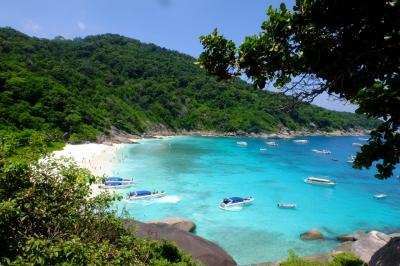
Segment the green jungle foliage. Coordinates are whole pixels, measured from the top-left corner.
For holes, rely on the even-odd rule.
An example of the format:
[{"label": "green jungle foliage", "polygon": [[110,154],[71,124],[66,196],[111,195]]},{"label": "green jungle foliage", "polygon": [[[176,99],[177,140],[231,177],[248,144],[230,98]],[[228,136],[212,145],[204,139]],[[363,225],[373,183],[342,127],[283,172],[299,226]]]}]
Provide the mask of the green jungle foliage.
[{"label": "green jungle foliage", "polygon": [[333,262],[323,263],[313,260],[308,260],[297,257],[294,252],[290,251],[289,250],[289,255],[288,259],[283,262],[280,263],[279,266],[366,266],[368,265],[357,257],[350,253],[341,253],[334,255],[333,256]]},{"label": "green jungle foliage", "polygon": [[0,265],[181,265],[196,265],[189,256],[185,254],[171,242],[160,242],[138,239],[123,226],[123,222],[112,209],[112,202],[117,198],[106,193],[95,197],[90,197],[90,184],[96,179],[88,171],[67,163],[58,162],[50,158],[44,161],[37,159],[61,144],[52,143],[54,136],[48,133],[44,134],[31,130],[24,130],[20,132],[15,132],[0,130]]},{"label": "green jungle foliage", "polygon": [[55,134],[72,142],[79,142],[85,140],[94,141],[99,133],[107,133],[112,126],[134,134],[163,129],[176,130],[206,130],[220,132],[244,131],[257,133],[278,131],[284,127],[293,130],[320,130],[329,131],[337,129],[372,128],[378,124],[378,120],[370,120],[360,115],[331,111],[308,104],[298,104],[291,112],[282,108],[291,104],[294,99],[270,92],[257,90],[240,79],[220,83],[213,77],[209,77],[194,63],[195,59],[189,56],[118,35],[108,34],[66,40],[61,37],[50,40],[30,37],[10,28],[0,28],[0,127],[18,130],[27,128],[42,131],[53,130]]}]

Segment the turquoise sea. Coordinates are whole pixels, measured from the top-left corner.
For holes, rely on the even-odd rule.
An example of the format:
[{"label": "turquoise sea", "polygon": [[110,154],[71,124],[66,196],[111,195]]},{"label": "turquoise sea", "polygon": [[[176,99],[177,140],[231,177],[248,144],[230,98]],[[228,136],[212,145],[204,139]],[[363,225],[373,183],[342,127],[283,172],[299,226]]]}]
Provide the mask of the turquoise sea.
[{"label": "turquoise sea", "polygon": [[[310,141],[308,144],[297,144],[290,140],[275,140],[279,146],[271,147],[265,144],[266,139],[195,137],[182,136],[157,140],[146,140],[137,145],[128,145],[119,151],[119,164],[113,169],[116,175],[133,177],[137,182],[136,187],[118,192],[123,193],[133,190],[165,190],[168,196],[156,200],[131,203],[124,201],[117,203],[118,207],[127,211],[130,216],[141,221],[180,216],[192,220],[197,224],[196,234],[215,242],[225,249],[240,264],[247,264],[274,261],[287,257],[288,250],[293,250],[299,255],[314,254],[328,251],[339,243],[332,239],[337,235],[350,233],[356,230],[370,230],[375,229],[387,232],[400,231],[400,180],[396,177],[382,182],[373,177],[375,169],[361,171],[354,169],[347,163],[348,157],[355,154],[359,148],[351,146],[353,142],[365,142],[356,137],[301,137]],[[233,211],[224,211],[217,206],[223,198],[229,196],[253,196],[255,200],[252,205]],[[318,228],[329,238],[326,240],[304,242],[298,238],[301,233],[312,228]],[[326,187],[307,184],[303,181],[307,176],[327,177],[337,182],[336,187]],[[276,208],[277,202],[289,202],[297,204],[297,210]],[[329,155],[314,154],[311,149],[328,149],[333,152]],[[389,195],[384,199],[375,199],[372,195],[382,193]],[[249,144],[245,147],[237,145],[237,141],[245,141]],[[266,147],[266,151],[259,150]]]}]

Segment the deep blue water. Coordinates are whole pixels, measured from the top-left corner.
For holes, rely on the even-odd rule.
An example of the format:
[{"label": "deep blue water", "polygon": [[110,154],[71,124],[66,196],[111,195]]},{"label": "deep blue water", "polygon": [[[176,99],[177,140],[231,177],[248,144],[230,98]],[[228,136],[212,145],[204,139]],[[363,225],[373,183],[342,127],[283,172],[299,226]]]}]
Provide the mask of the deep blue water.
[{"label": "deep blue water", "polygon": [[[147,140],[138,145],[129,145],[119,151],[120,163],[115,166],[114,174],[132,177],[137,181],[136,187],[119,192],[124,193],[130,190],[165,190],[169,196],[156,200],[128,203],[124,201],[117,203],[120,208],[124,208],[130,216],[142,221],[178,216],[193,220],[197,225],[197,234],[217,243],[231,254],[239,264],[246,264],[278,260],[287,257],[288,250],[292,248],[298,255],[314,254],[328,251],[338,243],[333,240],[312,241],[304,242],[298,238],[301,233],[312,228],[318,228],[329,238],[359,230],[369,230],[376,229],[390,232],[400,228],[400,180],[394,177],[383,182],[374,178],[375,169],[361,171],[354,169],[347,162],[349,155],[354,155],[359,148],[351,146],[352,142],[364,142],[355,137],[301,137],[309,140],[309,144],[297,144],[289,140],[278,140],[279,147],[272,147],[265,145],[265,139],[218,138],[204,137],[175,137],[161,140]],[[237,211],[225,211],[218,208],[219,201],[228,196],[252,196],[256,199],[253,204]],[[307,176],[328,177],[338,182],[336,187],[324,187],[307,184],[303,181]],[[279,202],[291,202],[297,204],[297,210],[280,209],[275,205]],[[311,149],[328,149],[332,151],[331,155],[314,154]],[[384,199],[374,199],[373,194],[382,193],[389,195]],[[237,146],[236,141],[247,141],[248,147]],[[259,148],[268,148],[263,153]]]}]

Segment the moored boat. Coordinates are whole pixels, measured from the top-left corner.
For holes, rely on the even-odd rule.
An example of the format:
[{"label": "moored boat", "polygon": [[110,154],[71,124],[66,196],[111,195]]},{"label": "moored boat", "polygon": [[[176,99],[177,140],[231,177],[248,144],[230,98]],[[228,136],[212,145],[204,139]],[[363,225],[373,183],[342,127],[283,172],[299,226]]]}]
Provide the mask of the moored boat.
[{"label": "moored boat", "polygon": [[249,204],[254,201],[254,198],[250,196],[251,197],[244,198],[238,197],[234,197],[224,198],[222,202],[219,205],[220,208],[224,209],[232,207],[241,207]]},{"label": "moored boat", "polygon": [[352,146],[359,147],[363,146],[363,144],[355,142],[354,143],[353,141]]},{"label": "moored boat", "polygon": [[309,141],[304,139],[296,139],[298,140],[293,140],[294,143],[302,144],[306,144],[310,142]]},{"label": "moored boat", "polygon": [[278,202],[277,207],[285,209],[294,209],[296,208],[296,204],[290,203],[279,203]]},{"label": "moored boat", "polygon": [[249,144],[247,142],[243,141],[240,141],[236,142],[237,145],[242,146],[246,146]]},{"label": "moored boat", "polygon": [[312,149],[313,152],[319,154],[323,154],[325,155],[333,153],[329,150],[325,149],[324,150]]},{"label": "moored boat", "polygon": [[132,178],[115,177],[109,177],[104,181],[109,182],[120,182],[124,184],[133,184],[134,182]]},{"label": "moored boat", "polygon": [[353,164],[355,160],[356,156],[352,155],[353,156],[350,156],[348,160],[345,162]]},{"label": "moored boat", "polygon": [[103,188],[108,189],[120,189],[132,187],[133,183],[124,183],[120,181],[106,181],[104,184]]},{"label": "moored boat", "polygon": [[279,145],[275,142],[273,141],[269,141],[264,143],[270,146],[277,146]]},{"label": "moored boat", "polygon": [[332,180],[320,178],[313,177],[309,177],[305,179],[304,178],[304,182],[309,184],[326,185],[331,186],[335,186],[336,184],[336,182],[332,181]]},{"label": "moored boat", "polygon": [[268,150],[265,148],[261,148],[260,147],[259,151],[263,152]]},{"label": "moored boat", "polygon": [[134,200],[149,199],[163,197],[166,193],[163,191],[156,191],[152,192],[147,190],[142,190],[140,191],[132,191],[128,193],[127,194],[127,200]]},{"label": "moored boat", "polygon": [[388,196],[385,194],[376,194],[372,196],[375,198],[380,199],[386,198]]}]

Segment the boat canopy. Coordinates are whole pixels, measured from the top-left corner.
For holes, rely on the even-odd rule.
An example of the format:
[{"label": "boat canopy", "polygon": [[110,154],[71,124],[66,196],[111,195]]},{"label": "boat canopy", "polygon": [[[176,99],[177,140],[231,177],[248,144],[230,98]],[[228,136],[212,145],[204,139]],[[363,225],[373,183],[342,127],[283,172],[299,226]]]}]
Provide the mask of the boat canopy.
[{"label": "boat canopy", "polygon": [[231,197],[229,198],[225,198],[223,201],[223,203],[227,204],[228,203],[234,203],[243,202],[244,200],[243,198],[239,197]]},{"label": "boat canopy", "polygon": [[143,191],[133,191],[128,193],[128,196],[145,196],[153,194],[151,192],[146,190],[141,190]]},{"label": "boat canopy", "polygon": [[121,177],[109,177],[108,176],[107,181],[123,181],[123,178]]},{"label": "boat canopy", "polygon": [[123,185],[123,183],[122,182],[114,181],[108,181],[104,183],[106,184],[104,185],[113,186]]}]

